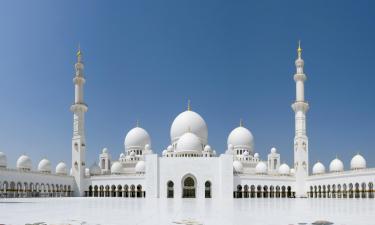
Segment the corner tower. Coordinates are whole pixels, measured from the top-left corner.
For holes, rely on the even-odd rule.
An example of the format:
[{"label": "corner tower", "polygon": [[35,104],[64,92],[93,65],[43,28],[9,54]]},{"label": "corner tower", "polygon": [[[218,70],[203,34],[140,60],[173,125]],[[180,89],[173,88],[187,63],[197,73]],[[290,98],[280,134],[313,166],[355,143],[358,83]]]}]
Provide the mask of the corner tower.
[{"label": "corner tower", "polygon": [[73,113],[73,126],[72,149],[72,176],[74,177],[76,185],[75,190],[75,196],[83,196],[85,168],[85,154],[86,144],[85,140],[84,117],[88,109],[87,105],[84,103],[83,96],[83,87],[85,80],[83,73],[84,67],[82,60],[82,53],[80,48],[77,53],[77,61],[75,65],[75,76],[73,79],[75,90],[75,99],[73,104],[70,109]]},{"label": "corner tower", "polygon": [[304,92],[304,83],[307,78],[303,70],[304,66],[304,62],[301,57],[302,51],[299,41],[299,45],[297,51],[298,56],[295,62],[296,68],[296,72],[294,76],[294,79],[296,83],[296,101],[292,104],[292,108],[295,113],[295,127],[294,150],[294,164],[296,183],[295,187],[296,193],[296,197],[307,197],[306,188],[306,179],[308,176],[308,138],[306,132],[306,114],[309,109],[309,104],[305,101]]}]

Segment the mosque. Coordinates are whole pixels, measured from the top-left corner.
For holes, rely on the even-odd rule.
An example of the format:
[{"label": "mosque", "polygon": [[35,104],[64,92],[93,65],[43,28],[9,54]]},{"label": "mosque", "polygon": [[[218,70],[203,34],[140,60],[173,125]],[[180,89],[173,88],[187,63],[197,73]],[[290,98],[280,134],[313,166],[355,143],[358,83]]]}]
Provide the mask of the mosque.
[{"label": "mosque", "polygon": [[16,168],[10,168],[5,153],[0,152],[0,197],[107,197],[130,198],[296,198],[374,198],[373,185],[375,181],[375,168],[366,168],[366,159],[359,154],[354,155],[346,171],[343,162],[337,158],[333,159],[327,168],[320,162],[316,162],[310,170],[309,163],[309,143],[306,128],[306,115],[309,109],[304,93],[304,84],[307,78],[304,72],[304,62],[301,55],[302,50],[299,44],[295,63],[296,71],[293,78],[296,84],[296,98],[292,106],[295,116],[295,122],[294,153],[294,165],[280,164],[280,155],[274,147],[264,159],[255,151],[253,134],[242,123],[231,131],[227,139],[227,149],[220,155],[209,145],[207,124],[203,118],[189,106],[174,119],[170,129],[170,143],[159,157],[152,149],[151,138],[147,131],[138,125],[129,131],[124,140],[124,152],[117,158],[112,158],[108,149],[104,148],[98,156],[99,164],[94,163],[90,166],[86,164],[85,114],[88,109],[83,96],[85,83],[84,68],[81,51],[77,51],[77,59],[73,81],[75,89],[75,102],[70,108],[73,114],[72,158],[71,168],[64,162],[59,162],[53,172],[50,160],[42,158],[34,171],[31,157],[21,154],[16,163]]}]

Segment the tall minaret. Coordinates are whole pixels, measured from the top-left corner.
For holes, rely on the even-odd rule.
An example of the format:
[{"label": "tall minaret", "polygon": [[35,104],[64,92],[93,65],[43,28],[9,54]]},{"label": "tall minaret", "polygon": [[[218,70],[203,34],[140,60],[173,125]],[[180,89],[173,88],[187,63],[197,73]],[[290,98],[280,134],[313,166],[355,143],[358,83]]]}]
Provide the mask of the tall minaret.
[{"label": "tall minaret", "polygon": [[294,150],[294,165],[296,182],[295,189],[296,193],[296,197],[307,197],[306,180],[308,176],[308,138],[306,132],[306,114],[309,109],[309,106],[304,97],[304,83],[307,78],[303,71],[304,63],[303,59],[301,58],[302,50],[299,41],[298,50],[297,48],[298,57],[295,62],[296,68],[296,74],[294,75],[294,79],[296,83],[296,101],[291,105],[295,113],[295,127]]},{"label": "tall minaret", "polygon": [[83,87],[85,80],[83,73],[84,66],[82,60],[82,53],[80,48],[77,53],[77,61],[75,65],[75,78],[74,76],[73,81],[75,88],[75,99],[74,103],[70,108],[74,115],[73,120],[73,127],[72,150],[72,176],[74,176],[75,181],[76,185],[75,190],[75,196],[83,196],[84,190],[84,186],[85,164],[85,152],[86,144],[85,139],[84,118],[85,112],[87,112],[88,108],[83,99]]}]

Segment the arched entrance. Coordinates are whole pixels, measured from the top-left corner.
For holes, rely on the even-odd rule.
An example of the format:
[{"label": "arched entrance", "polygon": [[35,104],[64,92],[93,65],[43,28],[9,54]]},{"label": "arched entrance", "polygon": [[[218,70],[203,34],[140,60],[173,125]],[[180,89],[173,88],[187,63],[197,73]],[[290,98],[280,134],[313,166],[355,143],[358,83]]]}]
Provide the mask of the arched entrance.
[{"label": "arched entrance", "polygon": [[182,187],[183,189],[182,194],[182,198],[195,198],[196,196],[196,182],[194,178],[190,175],[183,178],[182,183]]},{"label": "arched entrance", "polygon": [[167,186],[167,198],[173,198],[174,196],[174,183],[172,181],[168,181]]}]

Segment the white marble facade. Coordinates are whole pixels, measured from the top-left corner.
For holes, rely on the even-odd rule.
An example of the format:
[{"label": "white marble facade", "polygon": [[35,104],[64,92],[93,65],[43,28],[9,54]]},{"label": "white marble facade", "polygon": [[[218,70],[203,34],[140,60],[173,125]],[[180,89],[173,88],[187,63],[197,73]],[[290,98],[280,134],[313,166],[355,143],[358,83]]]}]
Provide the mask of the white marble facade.
[{"label": "white marble facade", "polygon": [[170,131],[170,143],[162,152],[160,156],[152,150],[151,135],[138,124],[128,132],[124,140],[124,152],[114,159],[106,147],[99,153],[98,163],[86,164],[85,113],[88,109],[83,97],[85,80],[83,72],[84,68],[81,50],[77,54],[76,72],[73,80],[75,88],[75,102],[70,108],[74,115],[72,146],[72,166],[69,173],[66,163],[60,162],[53,173],[51,163],[46,159],[41,159],[36,172],[32,170],[32,161],[27,155],[21,155],[17,162],[16,169],[9,169],[5,153],[0,153],[0,197],[42,197],[65,196],[111,197],[168,198],[285,198],[289,197],[334,198],[372,198],[375,179],[375,169],[368,169],[365,158],[359,154],[355,154],[347,171],[341,159],[333,159],[328,168],[318,161],[309,169],[309,145],[306,127],[306,115],[310,107],[305,100],[304,85],[307,77],[304,73],[304,62],[302,58],[302,50],[300,45],[297,50],[296,71],[294,78],[296,85],[296,99],[292,106],[295,116],[295,126],[294,151],[294,165],[281,164],[281,156],[275,147],[269,150],[268,156],[261,157],[256,151],[253,134],[242,122],[229,133],[226,148],[221,155],[208,143],[208,127],[204,119],[196,112],[192,110],[189,102],[186,111],[180,113],[173,122]]}]

